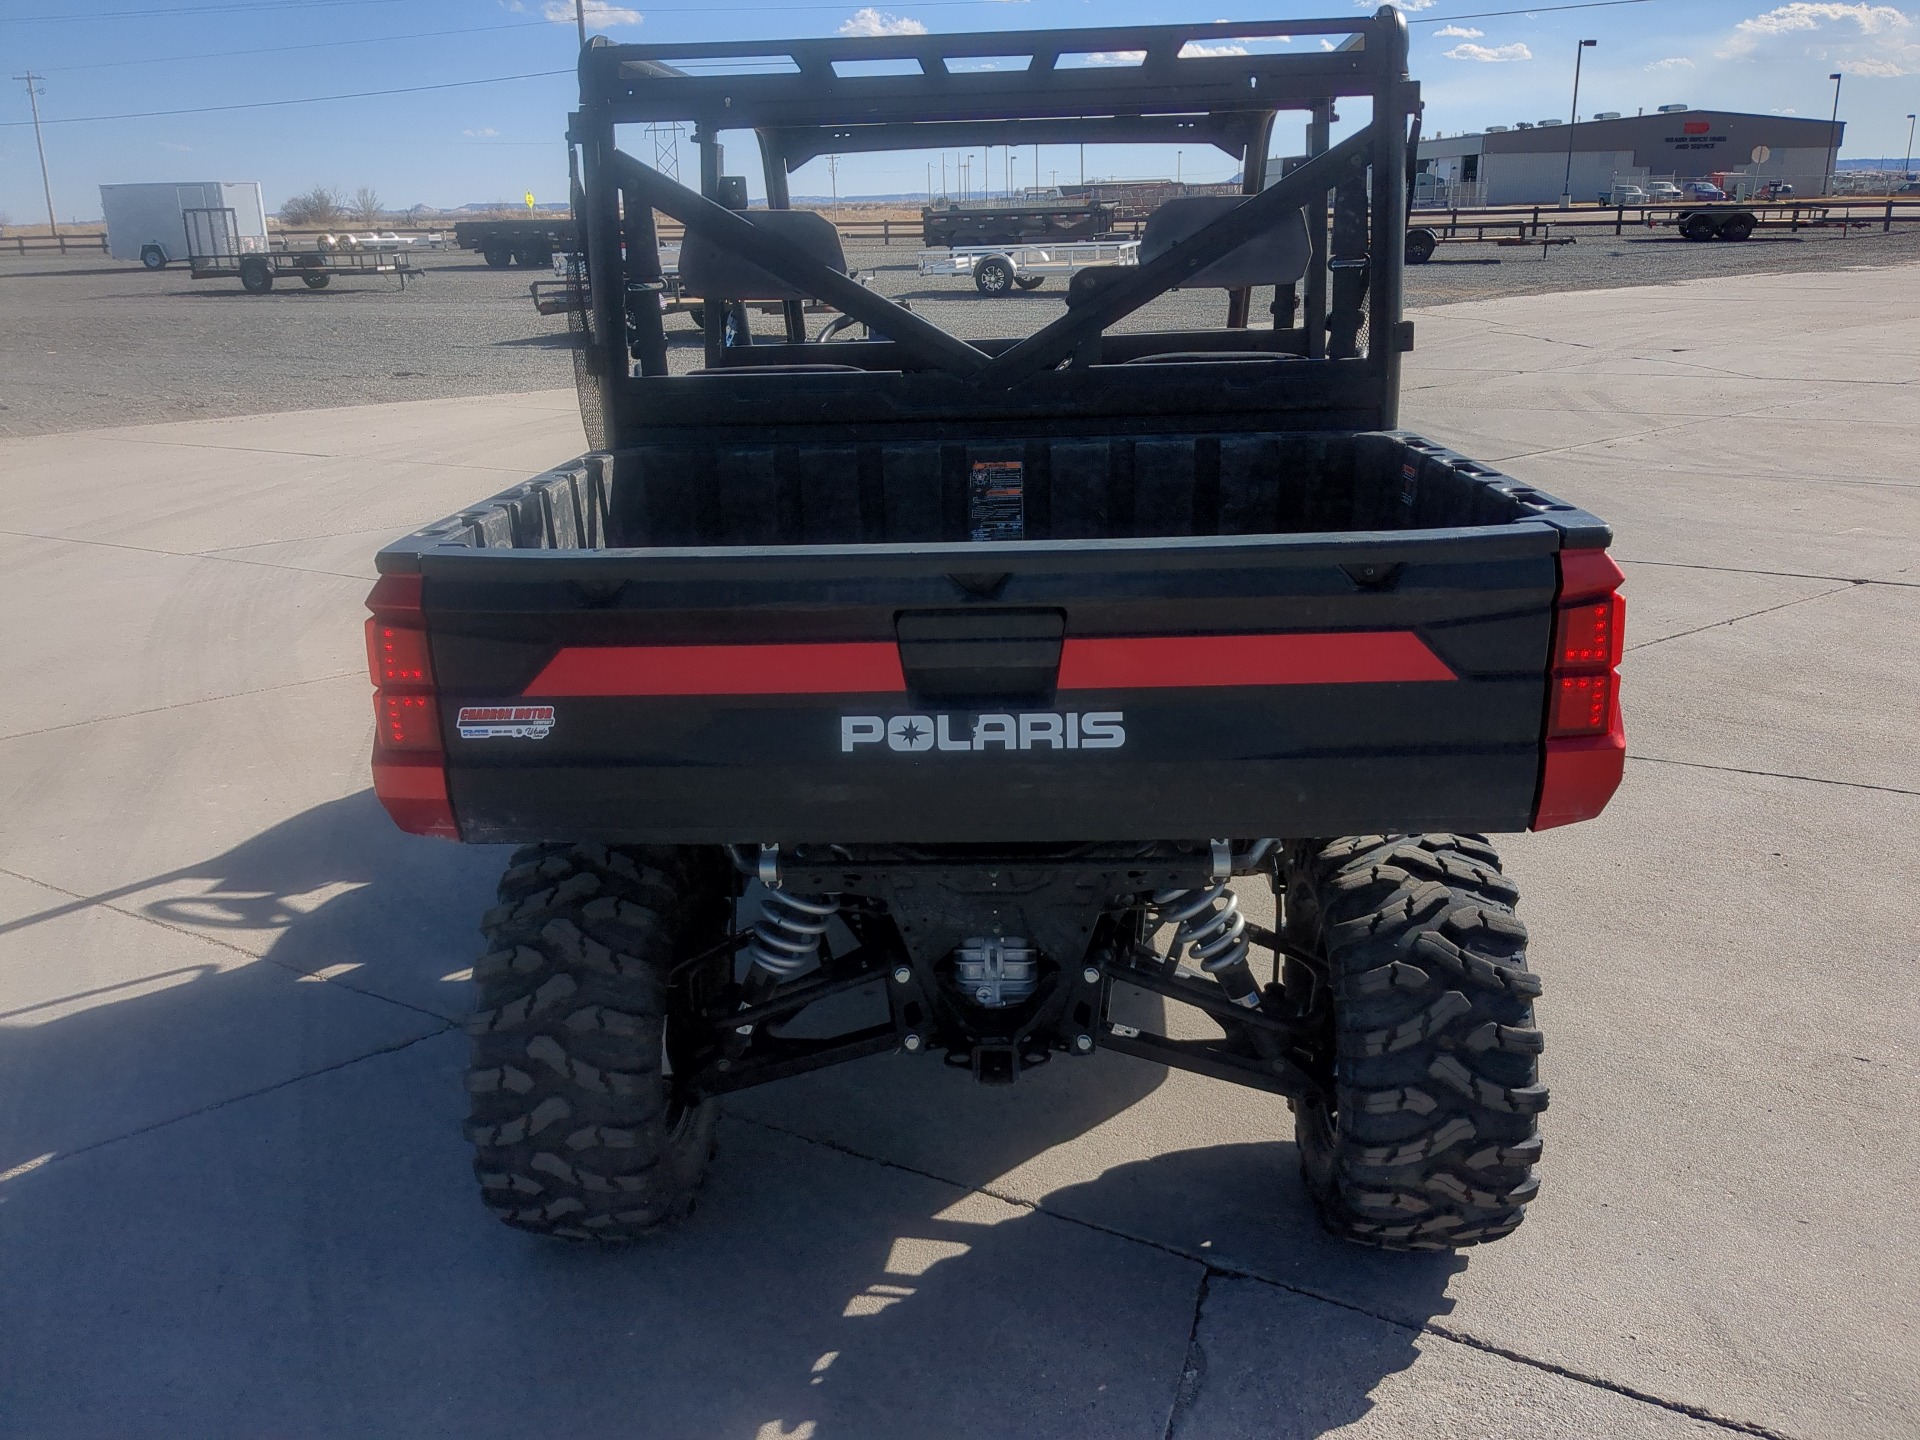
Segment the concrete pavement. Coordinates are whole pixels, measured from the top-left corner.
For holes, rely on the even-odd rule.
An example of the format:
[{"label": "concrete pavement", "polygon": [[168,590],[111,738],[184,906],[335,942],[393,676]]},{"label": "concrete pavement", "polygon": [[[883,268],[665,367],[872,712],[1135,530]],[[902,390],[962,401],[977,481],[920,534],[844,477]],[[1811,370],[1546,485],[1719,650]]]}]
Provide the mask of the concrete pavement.
[{"label": "concrete pavement", "polygon": [[1920,267],[1488,301],[1424,312],[1408,379],[1405,423],[1608,517],[1629,577],[1628,783],[1598,823],[1499,842],[1524,892],[1549,1041],[1543,1198],[1515,1238],[1459,1257],[1386,1257],[1331,1243],[1312,1226],[1279,1104],[1109,1055],[992,1092],[905,1057],[885,1057],[738,1097],[700,1212],[660,1243],[612,1256],[543,1244],[497,1227],[473,1199],[458,1131],[465,972],[501,856],[394,833],[366,792],[361,604],[377,545],[582,448],[569,392],[429,402],[0,440],[0,611],[10,619],[0,678],[0,1429],[23,1436],[196,1435],[968,1436],[1910,1436],[1920,1349],[1920,1084],[1909,834],[1920,824],[1920,490],[1914,467]]}]

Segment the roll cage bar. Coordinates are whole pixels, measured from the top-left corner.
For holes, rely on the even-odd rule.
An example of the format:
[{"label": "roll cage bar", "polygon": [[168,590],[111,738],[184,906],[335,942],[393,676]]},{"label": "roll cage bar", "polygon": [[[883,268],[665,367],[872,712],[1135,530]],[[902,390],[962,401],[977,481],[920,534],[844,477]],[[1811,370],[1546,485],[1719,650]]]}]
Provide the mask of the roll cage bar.
[{"label": "roll cage bar", "polygon": [[[1299,428],[1389,429],[1397,420],[1406,193],[1421,101],[1408,75],[1405,19],[1386,5],[1370,17],[757,42],[615,45],[598,36],[579,55],[580,104],[567,133],[593,305],[581,340],[611,449],[670,432],[755,426],[808,434],[965,421],[982,434],[1044,418],[1057,429],[1115,433],[1131,424],[1272,425],[1277,409]],[[961,340],[720,203],[722,130],[753,130],[759,142],[770,208],[790,208],[790,171],[824,154],[1009,144],[1209,143],[1241,163],[1244,201],[1142,265],[1079,278],[1067,313],[1023,340]],[[706,306],[708,371],[673,377],[656,294],[663,288],[655,210],[803,293],[831,304],[885,339],[808,344],[798,301],[787,302],[787,342],[722,350],[720,305]],[[1248,329],[1248,290],[1232,293],[1226,330],[1105,337],[1106,328],[1304,208],[1313,252],[1302,286],[1281,285],[1270,329]],[[684,186],[616,147],[618,125],[689,121],[700,160],[699,189]],[[1307,113],[1308,156],[1272,185],[1265,173],[1273,126],[1282,110]],[[1321,364],[1248,366],[1226,386],[1214,366],[1152,364],[1156,356],[1198,351],[1313,360]],[[1370,123],[1336,146],[1329,141],[1337,100],[1369,98]],[[1225,53],[1224,41],[1325,39],[1341,43],[1300,53]]]}]

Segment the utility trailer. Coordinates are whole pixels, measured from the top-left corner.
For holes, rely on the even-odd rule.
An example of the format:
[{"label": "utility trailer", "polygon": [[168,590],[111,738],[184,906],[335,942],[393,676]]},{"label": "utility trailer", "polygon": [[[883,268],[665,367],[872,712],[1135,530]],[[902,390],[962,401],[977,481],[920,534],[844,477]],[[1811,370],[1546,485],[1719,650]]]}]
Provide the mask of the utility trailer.
[{"label": "utility trailer", "polygon": [[1049,276],[1069,277],[1088,266],[1127,266],[1137,264],[1139,244],[1135,239],[1019,245],[929,248],[919,252],[918,273],[923,276],[971,276],[979,293],[990,296],[1009,294],[1013,289],[1030,290],[1039,288]]},{"label": "utility trailer", "polygon": [[506,268],[514,262],[527,269],[546,269],[556,253],[577,252],[579,245],[574,220],[569,214],[540,217],[462,221],[454,224],[454,244],[461,249],[480,252],[490,268]]},{"label": "utility trailer", "polygon": [[247,248],[237,228],[234,211],[229,208],[192,208],[181,211],[185,234],[185,256],[193,279],[238,278],[247,294],[268,294],[278,279],[297,278],[310,290],[326,289],[336,276],[389,275],[397,278],[403,290],[408,279],[420,274],[404,252],[307,248],[295,250],[262,250]]},{"label": "utility trailer", "polygon": [[[589,1242],[631,1241],[686,1213],[707,1164],[720,1096],[865,1057],[875,1086],[920,1063],[996,1085],[1112,1051],[1221,1080],[1221,1106],[1290,1106],[1308,1194],[1335,1235],[1386,1249],[1458,1248],[1510,1234],[1537,1190],[1540,1046],[1517,887],[1484,836],[1592,819],[1622,778],[1620,577],[1603,521],[1532,486],[1398,429],[1406,204],[1420,107],[1400,14],[1111,29],[585,47],[571,129],[591,283],[576,353],[590,452],[387,546],[369,599],[375,794],[402,829],[456,841],[516,844],[475,970],[468,1134],[483,1203],[510,1226]],[[1132,264],[1076,272],[1065,309],[1031,334],[962,340],[850,278],[831,225],[787,208],[789,173],[822,154],[934,148],[959,143],[1212,143],[1243,170],[1245,195],[1183,198]],[[709,305],[704,369],[669,372],[656,211],[685,225],[680,274],[709,298],[782,303],[785,337],[728,347]],[[692,121],[703,187],[687,188],[616,147],[616,127]],[[742,215],[720,202],[719,134],[757,130],[772,209]],[[1122,323],[1177,286],[1225,292],[1225,328],[1140,331]],[[1310,157],[1270,187],[1263,172],[1279,114],[1305,116]],[[798,307],[808,298],[838,306],[869,338],[809,340]],[[1196,1010],[1209,1024],[1154,1027],[1115,993]],[[1064,68],[1061,55],[1139,52],[1138,67]],[[1368,124],[1334,144],[1334,105],[1365,100]],[[1271,888],[1277,923],[1254,924],[1239,893]],[[1246,297],[1259,286],[1277,298],[1256,326]]]},{"label": "utility trailer", "polygon": [[1113,206],[1091,201],[1060,201],[1052,203],[1019,203],[930,206],[922,209],[923,245],[930,249],[1068,242],[1111,234],[1117,217]]}]

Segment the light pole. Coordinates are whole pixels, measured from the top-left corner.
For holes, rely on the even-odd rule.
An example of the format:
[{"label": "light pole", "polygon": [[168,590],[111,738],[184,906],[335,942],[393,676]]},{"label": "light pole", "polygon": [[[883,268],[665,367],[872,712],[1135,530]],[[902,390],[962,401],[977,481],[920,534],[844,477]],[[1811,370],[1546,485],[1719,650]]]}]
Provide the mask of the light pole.
[{"label": "light pole", "polygon": [[1826,179],[1822,194],[1831,194],[1833,189],[1834,175],[1837,165],[1837,114],[1843,77],[1841,73],[1833,73],[1829,77],[1835,84],[1832,114],[1830,121],[1830,140]]},{"label": "light pole", "polygon": [[1571,176],[1578,116],[1578,98],[1584,49],[1597,46],[1597,41],[1593,39],[1581,39],[1576,49],[1576,66],[1573,87],[1572,106],[1570,114],[1566,168],[1561,201],[1561,209],[1570,209],[1572,205]]},{"label": "light pole", "polygon": [[59,235],[51,191],[37,102],[38,94],[42,93],[37,84],[43,78],[30,71],[26,74],[12,77],[25,83],[29,97],[36,142],[43,179],[43,192],[45,196],[48,214],[50,235],[55,237]]},{"label": "light pole", "polygon": [[1903,184],[1911,180],[1911,167],[1916,115],[1911,113],[1906,117],[1909,121],[1909,136],[1907,144],[1906,156],[1903,161],[1902,180]]}]

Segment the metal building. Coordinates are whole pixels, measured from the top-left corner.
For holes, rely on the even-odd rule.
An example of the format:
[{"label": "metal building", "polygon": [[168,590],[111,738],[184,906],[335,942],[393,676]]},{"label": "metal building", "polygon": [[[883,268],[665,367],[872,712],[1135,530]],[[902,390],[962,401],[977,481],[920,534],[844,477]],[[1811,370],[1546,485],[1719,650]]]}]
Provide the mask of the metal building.
[{"label": "metal building", "polygon": [[[1635,117],[1603,114],[1571,126],[1556,120],[1489,127],[1481,132],[1423,140],[1419,145],[1420,198],[1443,204],[1557,204],[1564,191],[1581,203],[1612,195],[1616,185],[1706,179],[1743,198],[1770,181],[1785,182],[1800,196],[1821,194],[1845,127],[1828,121],[1673,106]],[[1572,148],[1571,185],[1567,186],[1569,142]]]}]

